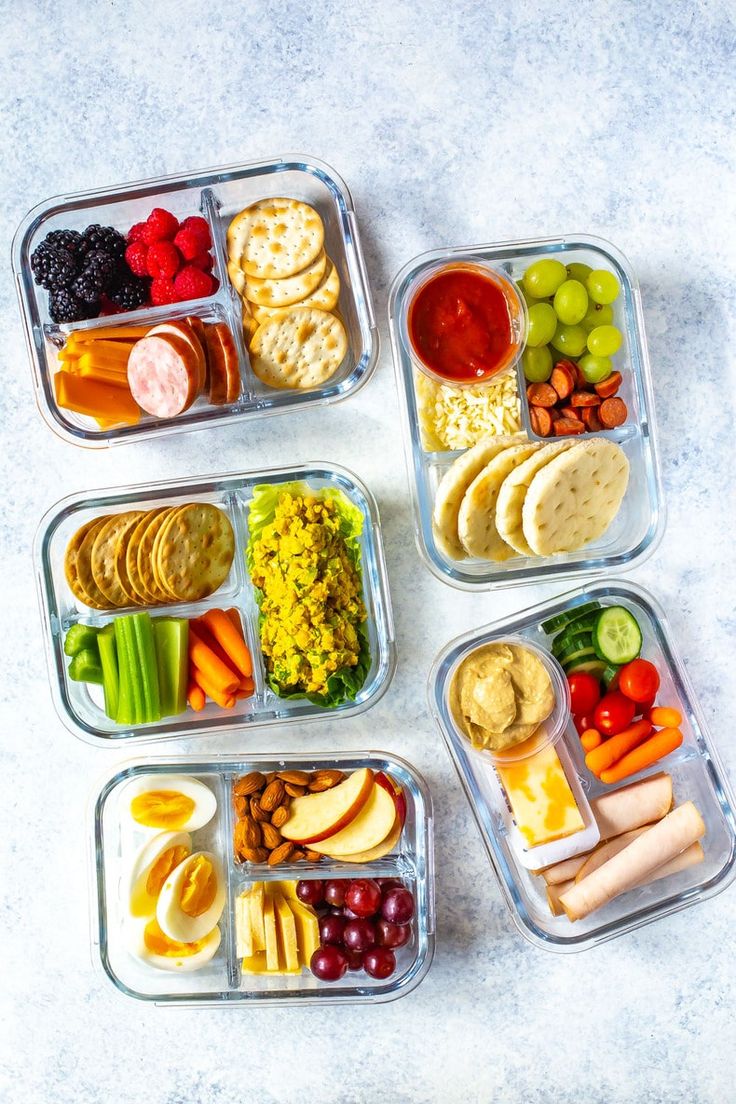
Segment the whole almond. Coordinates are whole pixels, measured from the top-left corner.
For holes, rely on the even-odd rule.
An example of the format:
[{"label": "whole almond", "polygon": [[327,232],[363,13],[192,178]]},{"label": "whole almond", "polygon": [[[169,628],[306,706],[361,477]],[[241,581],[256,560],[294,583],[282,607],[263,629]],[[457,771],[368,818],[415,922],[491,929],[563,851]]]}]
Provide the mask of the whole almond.
[{"label": "whole almond", "polygon": [[285,770],[278,772],[278,777],[286,783],[290,783],[297,786],[306,787],[311,777],[308,772],[297,770]]},{"label": "whole almond", "polygon": [[266,862],[269,857],[267,850],[262,847],[252,849],[242,849],[240,853],[244,860],[255,863],[261,863]]},{"label": "whole almond", "polygon": [[306,852],[302,849],[295,849],[292,853],[290,857],[290,861],[294,862],[303,861],[306,859]]},{"label": "whole almond", "polygon": [[268,864],[272,866],[277,865],[286,861],[290,858],[295,848],[294,842],[289,841],[284,841],[268,855]]},{"label": "whole almond", "polygon": [[284,804],[275,810],[271,816],[271,824],[277,829],[282,827],[286,823],[289,818],[289,810]]},{"label": "whole almond", "polygon": [[306,786],[285,782],[284,785],[286,793],[292,797],[302,797],[307,791]]},{"label": "whole almond", "polygon": [[309,792],[321,792],[332,788],[345,778],[344,773],[338,770],[327,769],[314,772],[308,785]]},{"label": "whole almond", "polygon": [[310,849],[305,849],[305,853],[304,851],[306,861],[313,863],[321,862],[322,857],[321,853],[314,851]]},{"label": "whole almond", "polygon": [[266,779],[262,773],[257,771],[253,771],[239,779],[235,784],[233,790],[234,794],[238,796],[247,796],[262,788],[266,785]]},{"label": "whole almond", "polygon": [[262,834],[261,825],[248,815],[240,822],[244,825],[243,832],[243,845],[249,849],[255,849],[261,847],[262,843]]},{"label": "whole almond", "polygon": [[249,806],[251,815],[256,822],[264,822],[269,820],[269,813],[261,807],[257,794],[250,798]]},{"label": "whole almond", "polygon": [[267,823],[262,823],[261,828],[262,838],[263,844],[267,849],[272,850],[278,847],[283,842],[281,834],[279,830],[271,824]]},{"label": "whole almond", "polygon": [[273,812],[282,802],[284,796],[285,790],[283,782],[277,778],[268,784],[258,800],[262,809],[269,812]]},{"label": "whole almond", "polygon": [[237,817],[242,817],[248,812],[248,799],[242,795],[234,795],[233,802],[234,810]]},{"label": "whole almond", "polygon": [[269,784],[277,778],[278,776],[277,772],[268,772],[265,777],[266,784]]}]

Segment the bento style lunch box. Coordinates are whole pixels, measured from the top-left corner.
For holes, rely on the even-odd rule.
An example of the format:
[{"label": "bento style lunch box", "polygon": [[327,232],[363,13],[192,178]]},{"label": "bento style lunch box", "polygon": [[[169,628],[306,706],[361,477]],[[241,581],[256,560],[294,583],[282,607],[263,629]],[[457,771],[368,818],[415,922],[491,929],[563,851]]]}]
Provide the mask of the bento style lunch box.
[{"label": "bento style lunch box", "polygon": [[429,678],[429,702],[473,811],[484,845],[517,928],[531,943],[548,951],[567,952],[587,949],[716,895],[730,885],[736,873],[736,825],[734,799],[674,645],[661,607],[645,589],[627,582],[612,580],[589,585],[457,638],[439,653]]},{"label": "bento style lunch box", "polygon": [[434,950],[434,881],[431,802],[424,780],[405,760],[380,752],[334,754],[158,759],[119,766],[93,801],[93,944],[104,972],[122,994],[153,1003],[197,1006],[242,1003],[382,1003],[405,995],[417,986],[430,968]]},{"label": "bento style lunch box", "polygon": [[43,517],[36,538],[34,556],[54,706],[65,726],[86,742],[104,746],[214,732],[242,726],[300,722],[328,715],[352,716],[380,700],[392,679],[396,660],[394,632],[378,511],[371,493],[351,472],[326,463],[298,467],[236,473],[78,494],[61,500]]},{"label": "bento style lunch box", "polygon": [[438,578],[462,590],[485,589],[631,568],[652,553],[664,528],[664,508],[655,434],[649,365],[639,291],[635,276],[622,253],[601,239],[581,235],[431,251],[412,259],[396,276],[389,296],[389,318],[418,548],[423,561]]},{"label": "bento style lunch box", "polygon": [[62,438],[77,445],[99,447],[335,402],[353,394],[368,381],[378,359],[379,340],[351,196],[344,182],[327,166],[312,158],[297,157],[248,163],[55,198],[32,209],[17,230],[13,246],[13,266],[39,409],[47,424]]}]

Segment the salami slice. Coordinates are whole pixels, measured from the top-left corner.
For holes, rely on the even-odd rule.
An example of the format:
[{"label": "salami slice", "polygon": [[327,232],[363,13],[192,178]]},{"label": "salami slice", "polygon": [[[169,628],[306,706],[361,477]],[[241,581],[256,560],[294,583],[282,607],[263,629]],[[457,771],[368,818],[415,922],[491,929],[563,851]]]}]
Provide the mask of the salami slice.
[{"label": "salami slice", "polygon": [[163,418],[174,417],[184,412],[195,399],[200,378],[198,359],[191,345],[178,336],[161,333],[147,336],[136,343],[131,352],[128,362],[128,381],[133,397],[140,407],[153,416]]}]

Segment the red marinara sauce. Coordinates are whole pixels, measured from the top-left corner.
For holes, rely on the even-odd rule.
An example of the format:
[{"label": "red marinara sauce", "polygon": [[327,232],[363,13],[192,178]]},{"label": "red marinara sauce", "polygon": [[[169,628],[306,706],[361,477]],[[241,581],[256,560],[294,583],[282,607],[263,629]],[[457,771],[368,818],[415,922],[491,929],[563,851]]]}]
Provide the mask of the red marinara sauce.
[{"label": "red marinara sauce", "polygon": [[419,360],[433,373],[451,383],[475,383],[488,379],[508,365],[519,343],[514,331],[513,317],[518,308],[511,302],[500,281],[474,267],[457,265],[444,268],[420,287],[409,306],[408,325],[409,336]]}]

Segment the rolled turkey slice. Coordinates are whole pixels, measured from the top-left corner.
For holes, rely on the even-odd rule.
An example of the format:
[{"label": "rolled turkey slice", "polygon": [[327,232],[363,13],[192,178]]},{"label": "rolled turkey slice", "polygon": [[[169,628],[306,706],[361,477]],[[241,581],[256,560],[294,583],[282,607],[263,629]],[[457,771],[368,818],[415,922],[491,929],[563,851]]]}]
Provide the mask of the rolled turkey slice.
[{"label": "rolled turkey slice", "polygon": [[640,781],[601,795],[590,802],[592,811],[600,830],[601,840],[607,840],[638,827],[661,820],[672,807],[673,800],[672,779],[668,774],[661,772]]}]

